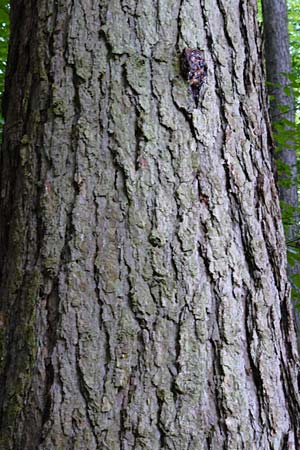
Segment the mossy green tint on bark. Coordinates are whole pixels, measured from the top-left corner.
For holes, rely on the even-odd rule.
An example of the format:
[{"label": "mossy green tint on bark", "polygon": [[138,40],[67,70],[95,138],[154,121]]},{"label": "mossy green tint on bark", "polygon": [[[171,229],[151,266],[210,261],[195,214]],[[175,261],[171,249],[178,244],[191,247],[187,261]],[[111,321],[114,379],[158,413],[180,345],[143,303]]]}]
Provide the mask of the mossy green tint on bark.
[{"label": "mossy green tint on bark", "polygon": [[[298,448],[299,434],[298,362],[286,274],[285,248],[276,187],[272,176],[264,86],[257,38],[256,2],[220,1],[98,1],[84,2],[41,0],[36,10],[36,2],[11,1],[12,33],[7,79],[9,99],[1,158],[1,214],[0,221],[1,289],[0,311],[1,353],[0,426],[1,450],[151,450],[234,450],[278,450]],[[207,84],[197,110],[190,102],[188,87],[180,75],[179,56],[185,47],[203,49],[208,66]]]}]

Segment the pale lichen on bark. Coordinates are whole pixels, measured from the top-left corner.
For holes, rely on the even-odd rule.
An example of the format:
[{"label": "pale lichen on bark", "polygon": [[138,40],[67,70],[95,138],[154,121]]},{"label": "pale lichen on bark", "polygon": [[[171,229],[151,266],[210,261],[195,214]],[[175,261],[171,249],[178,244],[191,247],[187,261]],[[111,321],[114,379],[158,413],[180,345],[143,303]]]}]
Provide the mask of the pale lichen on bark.
[{"label": "pale lichen on bark", "polygon": [[[14,256],[12,244],[4,247],[9,262],[15,256],[19,272],[17,291],[11,284],[16,274],[3,264],[3,308],[8,317],[7,351],[20,362],[20,376],[29,380],[20,397],[20,408],[7,415],[3,412],[1,448],[10,449],[134,449],[283,449],[287,441],[294,450],[300,433],[294,417],[300,417],[296,383],[297,364],[285,273],[284,243],[276,189],[272,178],[259,55],[256,44],[255,2],[190,1],[114,1],[106,2],[41,2],[29,71],[41,74],[33,98],[29,101],[20,138],[9,132],[15,112],[7,111],[7,139],[2,155],[11,174],[15,169],[8,159],[8,150],[25,135],[23,158],[33,163],[17,165],[17,176],[31,187],[22,200],[11,186],[1,205],[12,203],[10,233],[16,233],[20,222],[22,233],[16,235],[19,245]],[[185,46],[204,50],[209,69],[207,86],[198,109],[189,110],[187,85],[180,75],[179,56]],[[33,343],[31,324],[25,339],[31,349],[31,371],[18,353],[18,343],[12,332],[16,324],[7,298],[17,300],[19,291],[36,330]],[[2,409],[19,384],[8,358],[3,368]],[[28,284],[23,284],[25,270],[40,274],[32,312]],[[31,230],[31,247],[24,244],[27,227]]]}]

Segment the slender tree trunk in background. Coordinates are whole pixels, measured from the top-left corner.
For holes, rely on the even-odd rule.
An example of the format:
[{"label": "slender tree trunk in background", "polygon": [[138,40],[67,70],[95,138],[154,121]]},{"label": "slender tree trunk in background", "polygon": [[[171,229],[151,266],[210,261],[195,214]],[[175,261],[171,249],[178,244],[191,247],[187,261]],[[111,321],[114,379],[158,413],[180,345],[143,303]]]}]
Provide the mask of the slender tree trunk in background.
[{"label": "slender tree trunk in background", "polygon": [[[267,72],[267,81],[273,84],[269,88],[269,92],[272,97],[270,104],[270,115],[273,124],[283,118],[295,123],[295,115],[294,98],[292,92],[290,95],[284,89],[290,82],[282,72],[291,73],[291,68],[289,46],[286,0],[263,0],[262,4],[264,25],[266,70]],[[297,183],[296,150],[288,148],[280,151],[276,158],[282,161],[291,168],[292,180],[290,187],[283,186],[279,185],[280,196],[283,201],[297,208],[298,204],[297,189]],[[284,105],[288,108],[287,112],[283,112],[280,108]]]},{"label": "slender tree trunk in background", "polygon": [[[268,82],[272,83],[269,87],[269,94],[273,96],[270,105],[270,114],[272,123],[276,126],[276,122],[282,119],[286,119],[292,123],[295,123],[295,115],[294,98],[292,92],[290,94],[284,89],[290,82],[283,72],[287,73],[291,73],[287,14],[286,0],[263,0],[262,4],[263,10],[264,31],[265,39],[265,55],[267,78]],[[280,183],[288,180],[285,174],[279,176],[279,190],[280,200],[286,204],[292,206],[295,210],[293,222],[288,228],[287,235],[287,240],[298,241],[299,237],[299,215],[296,211],[298,207],[297,166],[297,154],[292,142],[290,142],[291,148],[286,148],[281,150],[275,154],[276,160],[282,162],[290,168],[289,185]],[[295,322],[297,331],[298,349],[300,351],[300,319],[299,312],[294,307]],[[289,266],[288,271],[290,275],[300,272],[300,264],[295,262],[294,266]],[[281,106],[287,107],[287,112],[283,112]]]},{"label": "slender tree trunk in background", "polygon": [[[1,392],[1,450],[136,449],[193,450],[278,450],[299,448],[298,362],[285,266],[285,247],[276,187],[272,178],[262,76],[257,42],[256,1],[158,1],[99,1],[81,2],[45,0],[24,2],[15,0],[11,3],[12,35],[8,68],[6,121],[1,159]],[[205,50],[208,67],[207,85],[198,108],[188,113],[189,91],[179,72],[179,54],[186,46]]]}]

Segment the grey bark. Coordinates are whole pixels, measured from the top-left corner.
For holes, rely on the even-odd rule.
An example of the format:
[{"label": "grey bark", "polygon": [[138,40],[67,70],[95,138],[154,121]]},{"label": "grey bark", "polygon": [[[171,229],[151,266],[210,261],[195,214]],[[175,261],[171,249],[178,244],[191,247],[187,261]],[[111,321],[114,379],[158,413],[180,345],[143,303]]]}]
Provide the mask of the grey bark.
[{"label": "grey bark", "polygon": [[[0,450],[136,449],[193,450],[271,450],[296,449],[300,438],[299,422],[298,361],[286,272],[285,247],[276,187],[272,175],[264,92],[257,39],[256,2],[220,1],[97,1],[83,2],[45,0],[25,2],[12,0],[12,37],[8,68],[6,121],[1,159],[1,333]],[[179,71],[179,54],[186,46],[204,49],[210,73],[198,108],[188,112],[189,90]]]},{"label": "grey bark", "polygon": [[[283,118],[285,118],[294,124],[295,118],[294,98],[291,90],[290,96],[284,89],[290,82],[282,72],[291,73],[291,68],[289,46],[286,0],[263,0],[262,5],[264,25],[264,41],[267,78],[268,82],[273,83],[269,87],[269,92],[272,97],[270,104],[270,116],[273,123]],[[296,150],[293,148],[286,148],[279,152],[276,158],[286,163],[291,168],[292,182],[290,187],[279,186],[280,194],[281,199],[292,206],[298,207],[297,185]],[[279,108],[284,105],[288,107],[288,111],[284,112]]]},{"label": "grey bark", "polygon": [[[284,73],[291,73],[291,67],[289,47],[288,25],[286,0],[263,0],[262,4],[263,8],[265,60],[266,64],[267,80],[271,83],[268,90],[273,99],[270,102],[270,114],[271,120],[274,126],[282,119],[286,119],[294,124],[295,122],[295,113],[294,98],[292,89],[288,92],[284,90],[290,82]],[[300,232],[299,228],[297,170],[297,155],[293,140],[293,131],[290,130],[291,138],[287,143],[287,147],[274,154],[275,159],[281,161],[289,167],[290,175],[283,174],[279,176],[279,189],[280,200],[286,204],[292,206],[295,210],[292,222],[287,228],[286,237],[292,244],[298,241]],[[294,308],[295,322],[297,331],[298,351],[300,348],[300,317],[297,308]],[[289,274],[292,275],[300,272],[300,266],[298,262],[293,265],[288,267]],[[281,108],[283,105],[287,108],[287,112],[283,112]],[[280,183],[286,181],[288,177],[290,185]],[[290,127],[286,126],[287,131]],[[274,136],[276,140],[276,131]]]}]

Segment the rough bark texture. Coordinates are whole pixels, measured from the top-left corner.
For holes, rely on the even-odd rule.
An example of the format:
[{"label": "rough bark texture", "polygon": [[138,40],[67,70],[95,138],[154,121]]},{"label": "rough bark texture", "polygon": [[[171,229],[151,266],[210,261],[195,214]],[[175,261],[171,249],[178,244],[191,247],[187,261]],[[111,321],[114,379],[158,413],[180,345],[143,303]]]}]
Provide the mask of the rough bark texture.
[{"label": "rough bark texture", "polygon": [[[193,450],[279,450],[299,448],[298,364],[285,268],[285,248],[276,188],[272,177],[260,60],[257,43],[256,2],[223,1],[117,0],[95,1],[45,0],[25,2],[14,0],[12,4],[12,38],[8,69],[6,122],[1,160],[1,434],[0,450],[136,449]],[[209,69],[207,86],[198,108],[188,112],[188,89],[179,72],[179,55],[185,46],[204,49]]]},{"label": "rough bark texture", "polygon": [[[286,0],[263,0],[262,4],[263,8],[263,12],[265,43],[264,42],[267,78],[268,82],[273,83],[269,87],[269,92],[272,97],[270,104],[270,114],[271,120],[274,126],[282,119],[286,119],[291,123],[295,123],[295,115],[294,98],[292,92],[288,93],[285,89],[290,82],[284,73],[291,73],[291,67],[289,47],[287,12]],[[286,148],[276,153],[275,158],[279,161],[284,163],[289,169],[290,173],[288,176],[290,185],[279,183],[279,190],[280,200],[286,204],[295,207],[294,220],[287,229],[287,239],[295,243],[299,238],[299,215],[297,211],[298,207],[297,163],[297,155],[296,150],[293,145],[293,139],[291,139]],[[297,331],[298,351],[300,351],[300,318],[298,310],[295,308],[294,314]],[[288,268],[289,275],[292,275],[300,272],[300,266],[298,262]],[[279,181],[287,181],[287,175],[282,173],[279,177]],[[282,106],[288,107],[286,112],[282,112]]]}]

